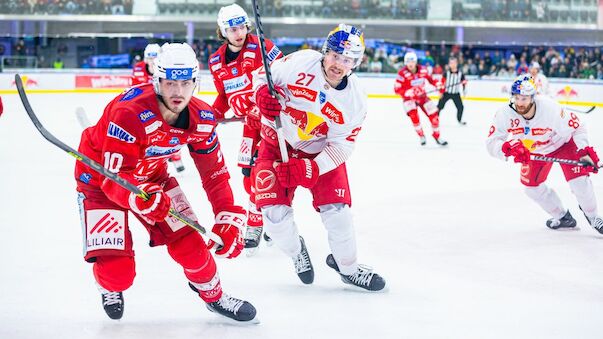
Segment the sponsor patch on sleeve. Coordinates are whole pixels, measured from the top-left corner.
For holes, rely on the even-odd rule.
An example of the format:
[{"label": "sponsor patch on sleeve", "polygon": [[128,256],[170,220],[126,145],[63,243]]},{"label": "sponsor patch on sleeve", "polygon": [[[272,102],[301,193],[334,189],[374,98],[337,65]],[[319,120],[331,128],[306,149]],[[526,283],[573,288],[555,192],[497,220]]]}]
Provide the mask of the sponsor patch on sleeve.
[{"label": "sponsor patch on sleeve", "polygon": [[214,113],[208,110],[200,110],[199,113],[200,119],[205,120],[215,120]]},{"label": "sponsor patch on sleeve", "polygon": [[135,137],[120,126],[116,124],[113,122],[109,122],[109,124],[107,132],[107,136],[123,141],[127,143],[133,143],[136,141],[136,137]]},{"label": "sponsor patch on sleeve", "polygon": [[142,89],[135,87],[128,90],[119,101],[128,101],[136,97],[142,93],[143,92]]},{"label": "sponsor patch on sleeve", "polygon": [[146,122],[151,119],[155,117],[155,114],[149,110],[145,110],[139,114],[139,118],[141,122]]}]

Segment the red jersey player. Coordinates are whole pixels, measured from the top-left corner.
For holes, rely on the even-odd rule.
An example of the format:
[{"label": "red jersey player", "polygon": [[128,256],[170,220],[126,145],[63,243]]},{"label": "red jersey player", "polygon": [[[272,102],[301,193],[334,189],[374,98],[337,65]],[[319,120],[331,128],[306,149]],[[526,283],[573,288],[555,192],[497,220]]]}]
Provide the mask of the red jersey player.
[{"label": "red jersey player", "polygon": [[[245,222],[245,210],[234,204],[232,191],[228,181],[230,177],[222,156],[215,130],[216,124],[211,106],[193,96],[198,80],[198,63],[191,47],[186,44],[172,43],[163,46],[153,76],[153,83],[133,87],[110,102],[97,124],[83,131],[79,150],[105,167],[149,194],[151,198],[146,201],[93,171],[81,162],[77,163],[75,173],[84,238],[84,259],[93,263],[93,273],[102,295],[103,307],[110,318],[117,319],[122,317],[124,302],[122,292],[132,285],[135,274],[135,265],[132,238],[129,228],[128,211],[132,211],[149,233],[151,246],[166,245],[168,253],[183,269],[190,286],[206,303],[209,310],[239,321],[250,321],[256,316],[255,308],[248,302],[223,294],[215,262],[209,250],[216,247],[216,254],[234,259],[243,249],[242,228]],[[193,220],[198,220],[177,181],[167,173],[167,158],[187,145],[201,177],[202,183],[216,218],[213,230],[225,244],[219,248],[212,240],[207,246],[199,234],[180,221],[168,215],[170,207]]]},{"label": "red jersey player", "polygon": [[428,117],[432,126],[433,136],[437,144],[444,146],[449,144],[440,138],[438,109],[435,103],[429,99],[425,90],[426,81],[439,88],[441,84],[433,79],[428,73],[427,68],[417,64],[417,55],[413,52],[407,52],[404,57],[404,66],[398,73],[394,88],[395,93],[402,97],[404,109],[411,120],[416,131],[420,138],[421,145],[425,145],[426,141],[419,117],[417,108],[421,108]]},{"label": "red jersey player", "polygon": [[[258,108],[249,100],[253,93],[251,72],[262,66],[262,59],[258,37],[250,33],[250,21],[245,11],[237,3],[221,8],[218,15],[218,37],[225,42],[209,59],[209,68],[212,74],[218,94],[213,106],[218,119],[223,118],[224,114],[228,109],[232,109],[235,116],[247,118],[243,129],[243,136],[238,157],[238,163],[242,170],[244,177],[244,186],[250,197],[245,242],[248,255],[252,255],[257,251],[262,233],[263,222],[261,213],[256,209],[250,173],[260,136],[260,122]],[[269,62],[282,57],[282,52],[269,40],[265,40]],[[265,235],[266,240],[270,239]]]},{"label": "red jersey player", "polygon": [[[148,44],[145,48],[143,61],[136,63],[133,68],[131,79],[132,86],[143,84],[152,83],[154,70],[154,63],[159,54],[161,49],[158,44]],[[181,158],[180,152],[175,152],[168,160],[173,163],[178,173],[179,172],[183,172],[185,168]]]}]

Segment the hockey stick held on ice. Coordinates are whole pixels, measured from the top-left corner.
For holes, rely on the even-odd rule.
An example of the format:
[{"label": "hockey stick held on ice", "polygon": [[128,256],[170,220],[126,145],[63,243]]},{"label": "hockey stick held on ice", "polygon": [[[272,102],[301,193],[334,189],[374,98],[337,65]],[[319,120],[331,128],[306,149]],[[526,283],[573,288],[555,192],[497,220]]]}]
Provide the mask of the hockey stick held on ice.
[{"label": "hockey stick held on ice", "polygon": [[586,110],[582,110],[567,106],[564,106],[565,109],[572,112],[587,114],[590,113],[596,109],[596,106],[593,106]]},{"label": "hockey stick held on ice", "polygon": [[[256,23],[256,30],[260,43],[260,49],[262,56],[263,63],[266,75],[267,84],[269,88],[271,95],[279,99],[279,95],[275,90],[270,67],[270,63],[268,59],[265,43],[265,39],[259,13],[259,6],[256,0],[252,0],[252,4]],[[281,154],[282,162],[288,162],[288,154],[285,139],[282,130],[282,126],[280,116],[275,116],[275,123],[279,148]]]},{"label": "hockey stick held on ice", "polygon": [[[121,177],[105,168],[98,163],[86,156],[80,153],[58,139],[46,130],[35,114],[30,104],[25,91],[19,74],[15,74],[15,82],[19,96],[26,111],[35,126],[45,139],[69,154],[77,160],[82,162],[95,171],[127,190],[135,194],[145,200],[149,200],[149,195],[140,189],[135,185],[127,181]],[[169,214],[180,221],[199,232],[220,245],[223,245],[221,238],[216,234],[209,232],[195,221],[183,216],[174,209],[170,208]]]}]

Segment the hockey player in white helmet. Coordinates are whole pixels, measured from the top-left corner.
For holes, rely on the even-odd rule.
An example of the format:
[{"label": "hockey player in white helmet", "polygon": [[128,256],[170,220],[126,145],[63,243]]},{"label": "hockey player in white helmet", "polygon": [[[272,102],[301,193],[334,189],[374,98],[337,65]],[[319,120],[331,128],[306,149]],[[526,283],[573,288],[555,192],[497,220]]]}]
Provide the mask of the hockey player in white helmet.
[{"label": "hockey player in white helmet", "polygon": [[416,53],[409,51],[404,55],[404,65],[400,70],[394,85],[394,92],[402,97],[404,110],[411,121],[420,140],[421,145],[426,145],[426,140],[425,135],[421,125],[418,111],[419,107],[427,116],[431,124],[432,130],[432,135],[437,144],[441,146],[445,146],[449,143],[441,138],[439,126],[439,111],[436,104],[427,95],[426,88],[427,82],[439,89],[442,87],[441,82],[433,79],[429,73],[426,67],[419,65]]},{"label": "hockey player in white helmet", "polygon": [[544,75],[538,62],[535,61],[530,64],[529,68],[529,72],[533,79],[536,86],[536,94],[541,95],[545,95],[551,97],[548,78]]},{"label": "hockey player in white helmet", "polygon": [[[328,34],[321,52],[310,50],[297,51],[273,63],[272,72],[275,88],[281,96],[280,100],[271,95],[267,85],[265,74],[258,72],[254,73],[255,100],[262,115],[262,140],[257,161],[252,173],[255,182],[256,204],[262,211],[266,231],[282,251],[292,259],[297,276],[305,284],[311,284],[314,279],[314,271],[306,244],[300,234],[293,217],[292,199],[296,188],[300,186],[309,189],[313,197],[313,207],[319,212],[328,234],[328,241],[332,253],[326,257],[327,265],[335,270],[344,282],[371,291],[383,290],[386,281],[369,267],[358,264],[355,234],[350,206],[351,198],[345,161],[350,157],[367,112],[367,95],[361,87],[359,78],[351,72],[361,63],[365,48],[363,32],[353,26],[341,24]],[[280,116],[289,158],[288,162],[282,161],[277,140],[274,120],[274,116]]]},{"label": "hockey player in white helmet", "polygon": [[[247,14],[238,4],[232,4],[221,8],[218,14],[217,25],[217,35],[224,42],[209,59],[209,68],[212,74],[218,94],[213,104],[218,119],[223,118],[225,113],[230,109],[236,117],[245,118],[245,122],[238,159],[238,164],[242,170],[244,187],[250,198],[245,239],[246,252],[248,256],[255,254],[259,247],[263,231],[263,223],[262,216],[255,206],[255,199],[253,193],[253,183],[250,179],[250,174],[260,138],[260,117],[257,107],[250,99],[253,93],[252,77],[251,72],[262,66],[262,59],[258,37],[250,33],[251,24]],[[270,40],[265,39],[269,62],[281,58],[283,53]],[[264,239],[270,240],[264,232]]]},{"label": "hockey player in white helmet", "polygon": [[[134,65],[131,81],[132,86],[142,84],[151,83],[153,79],[153,75],[155,67],[155,61],[159,55],[161,48],[158,44],[155,43],[149,44],[145,47],[143,60]],[[173,164],[177,172],[182,172],[185,168],[179,151],[169,158],[169,162]]]},{"label": "hockey player in white helmet", "polygon": [[[257,312],[249,302],[223,294],[215,261],[210,250],[215,250],[215,254],[227,258],[236,258],[243,249],[242,229],[245,223],[245,210],[235,204],[232,191],[228,181],[230,177],[220,149],[220,144],[215,131],[216,123],[211,106],[193,96],[198,80],[199,66],[194,52],[188,44],[172,43],[162,45],[162,51],[156,61],[152,84],[145,84],[133,87],[118,96],[109,103],[97,124],[84,130],[79,148],[81,152],[147,193],[150,197],[145,200],[91,170],[81,162],[77,162],[75,174],[82,221],[86,236],[84,240],[84,259],[93,264],[94,276],[102,295],[103,307],[111,319],[121,319],[124,309],[123,292],[132,285],[136,274],[133,245],[127,214],[131,211],[148,231],[151,246],[165,245],[169,254],[182,268],[189,285],[200,297],[210,310],[238,321],[253,321]],[[221,238],[223,245],[219,246],[211,239],[207,245],[199,232],[170,215],[170,208],[193,220],[198,220],[178,181],[167,172],[167,159],[186,146],[196,166],[215,218],[211,231]],[[202,224],[213,224],[207,219]]]},{"label": "hockey player in white helmet", "polygon": [[511,87],[511,102],[497,111],[486,142],[488,151],[492,156],[503,159],[510,157],[517,163],[521,163],[520,180],[524,186],[526,194],[539,205],[552,217],[545,222],[550,229],[571,228],[576,227],[576,221],[570,212],[562,203],[556,192],[544,183],[554,163],[532,160],[532,155],[537,155],[579,161],[586,165],[560,164],[561,169],[587,220],[598,232],[603,234],[603,219],[599,216],[594,188],[588,175],[598,172],[599,158],[593,147],[589,145],[584,122],[579,120],[575,113],[564,111],[560,105],[548,97],[536,95],[536,86],[530,74],[523,74],[516,78]]}]

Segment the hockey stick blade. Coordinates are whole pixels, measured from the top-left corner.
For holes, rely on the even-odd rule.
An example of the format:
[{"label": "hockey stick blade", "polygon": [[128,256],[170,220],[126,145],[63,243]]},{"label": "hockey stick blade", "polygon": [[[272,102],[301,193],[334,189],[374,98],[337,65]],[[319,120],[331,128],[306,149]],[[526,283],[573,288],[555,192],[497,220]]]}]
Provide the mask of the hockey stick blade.
[{"label": "hockey stick blade", "polygon": [[567,109],[569,111],[586,114],[590,113],[596,109],[596,106],[593,106],[591,107],[587,110],[582,110],[566,106],[565,105],[565,109]]},{"label": "hockey stick blade", "polygon": [[603,166],[595,166],[588,162],[584,161],[575,160],[569,159],[565,159],[552,157],[533,155],[531,155],[530,158],[531,160],[545,162],[555,162],[568,165],[576,165],[584,167],[595,167],[597,170],[603,168]]},{"label": "hockey stick blade", "polygon": [[91,126],[91,124],[84,109],[81,107],[77,107],[75,112],[77,120],[83,130]]},{"label": "hockey stick blade", "polygon": [[[67,145],[46,130],[35,114],[26,95],[20,75],[16,73],[15,78],[15,82],[17,89],[19,95],[26,112],[31,120],[42,136],[53,144],[69,154],[77,160],[82,162],[93,170],[106,177],[125,189],[137,195],[145,200],[149,198],[148,194],[140,189],[135,185],[127,181],[121,177],[105,168],[98,163]],[[205,228],[200,225],[195,221],[188,218],[182,215],[172,208],[170,208],[169,214],[190,227],[205,235],[218,244],[223,245],[221,238],[217,235],[211,232],[207,232]]]}]

